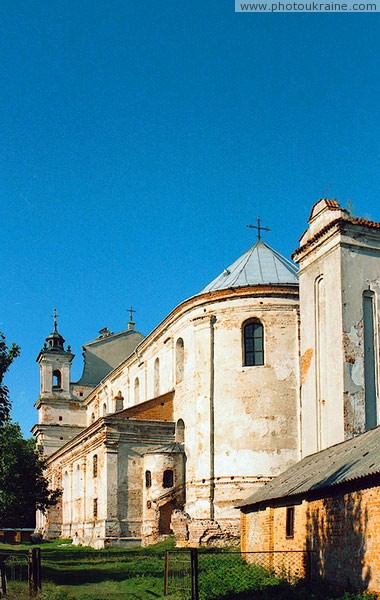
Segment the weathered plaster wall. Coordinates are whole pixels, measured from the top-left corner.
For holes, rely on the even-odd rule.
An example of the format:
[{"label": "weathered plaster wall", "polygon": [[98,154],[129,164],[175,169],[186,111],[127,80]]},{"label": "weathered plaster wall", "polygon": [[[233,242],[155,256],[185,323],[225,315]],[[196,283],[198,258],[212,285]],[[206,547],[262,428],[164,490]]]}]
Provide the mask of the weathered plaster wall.
[{"label": "weathered plaster wall", "polygon": [[[304,456],[344,440],[365,430],[364,346],[363,325],[363,291],[373,290],[376,305],[375,316],[376,331],[375,340],[375,354],[378,358],[378,341],[379,327],[378,320],[380,279],[379,274],[380,240],[378,232],[369,233],[347,221],[344,227],[334,228],[315,242],[300,257],[301,370],[302,442],[302,455]],[[379,379],[379,367],[377,358],[377,383]]]},{"label": "weathered plaster wall", "polygon": [[311,250],[301,263],[299,276],[300,284],[301,354],[301,367],[302,457],[331,445],[344,440],[343,383],[342,294],[341,253],[339,244],[340,239],[337,233],[328,239],[324,245]]},{"label": "weathered plaster wall", "polygon": [[[148,450],[166,443],[174,443],[175,435],[174,423],[159,423],[151,421],[115,421],[115,417],[111,417],[109,421],[94,423],[91,433],[85,433],[69,443],[65,451],[59,451],[49,460],[49,476],[54,486],[54,480],[63,488],[62,504],[49,514],[48,521],[39,525],[48,536],[56,535],[57,531],[65,537],[76,537],[80,543],[84,543],[99,547],[121,541],[127,543],[140,542],[142,535],[144,483],[144,456]],[[182,471],[176,466],[177,479],[182,477]],[[155,477],[162,477],[158,465]],[[94,458],[96,454],[96,468],[94,471]]]},{"label": "weathered plaster wall", "polygon": [[[343,236],[342,262],[343,308],[344,383],[345,435],[349,437],[365,431],[365,397],[364,364],[363,302],[363,292],[367,290],[374,292],[375,311],[375,352],[377,356],[379,352],[378,341],[379,337],[380,281],[379,259],[380,255],[380,236],[369,235],[359,230],[351,236]],[[379,379],[379,363],[377,359],[377,399],[379,395],[378,383]],[[379,424],[379,407],[378,405],[377,418]]]},{"label": "weathered plaster wall", "polygon": [[[298,330],[298,299],[295,291],[271,289],[261,296],[258,290],[235,294],[210,294],[203,298],[197,298],[181,312],[162,326],[138,347],[136,354],[99,386],[87,402],[87,412],[97,415],[98,407],[120,390],[126,407],[135,405],[134,380],[139,379],[139,402],[144,402],[156,392],[166,394],[174,389],[174,421],[183,420],[185,425],[186,483],[186,511],[192,519],[207,520],[217,519],[226,527],[238,522],[238,516],[233,506],[254,485],[260,485],[298,459]],[[261,367],[243,367],[242,324],[251,317],[261,319],[265,330],[265,365]],[[179,337],[183,340],[184,352],[183,378],[176,381],[176,345]],[[155,361],[159,359],[159,387],[155,389]]]}]

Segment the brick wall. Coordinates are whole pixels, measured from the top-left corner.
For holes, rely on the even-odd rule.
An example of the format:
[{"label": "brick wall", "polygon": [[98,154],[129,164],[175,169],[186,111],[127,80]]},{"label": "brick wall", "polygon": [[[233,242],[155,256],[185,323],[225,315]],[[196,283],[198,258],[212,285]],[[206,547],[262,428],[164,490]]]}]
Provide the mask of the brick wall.
[{"label": "brick wall", "polygon": [[173,419],[173,393],[168,393],[153,399],[131,407],[117,414],[118,419],[122,417],[129,419],[147,420],[172,421]]},{"label": "brick wall", "polygon": [[272,547],[274,551],[306,550],[310,552],[310,567],[307,568],[313,579],[322,579],[346,590],[368,590],[380,593],[380,487],[370,487],[340,493],[324,498],[307,501],[295,505],[294,537],[286,537],[286,505],[253,512],[245,509],[246,514],[242,514],[242,551],[261,552],[267,551]]}]

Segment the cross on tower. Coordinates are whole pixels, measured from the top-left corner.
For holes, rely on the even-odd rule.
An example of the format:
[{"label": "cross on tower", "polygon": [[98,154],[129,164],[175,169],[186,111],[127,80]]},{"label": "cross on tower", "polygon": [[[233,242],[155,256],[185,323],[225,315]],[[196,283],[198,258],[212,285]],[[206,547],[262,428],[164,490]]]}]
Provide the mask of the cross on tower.
[{"label": "cross on tower", "polygon": [[54,329],[57,330],[57,317],[58,317],[57,313],[56,308],[54,308],[53,313],[53,315],[50,315],[53,317],[54,323]]},{"label": "cross on tower", "polygon": [[259,216],[257,219],[257,225],[247,225],[248,228],[256,228],[258,231],[257,237],[259,242],[261,239],[261,231],[271,231],[269,228],[261,226],[261,220]]}]

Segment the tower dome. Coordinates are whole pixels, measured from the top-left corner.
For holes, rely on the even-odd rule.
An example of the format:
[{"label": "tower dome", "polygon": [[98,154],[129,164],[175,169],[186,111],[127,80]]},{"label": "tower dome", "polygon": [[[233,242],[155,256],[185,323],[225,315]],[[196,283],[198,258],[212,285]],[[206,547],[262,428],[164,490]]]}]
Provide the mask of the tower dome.
[{"label": "tower dome", "polygon": [[258,241],[205,287],[200,293],[203,293],[226,289],[262,285],[298,285],[297,266],[261,240]]},{"label": "tower dome", "polygon": [[54,325],[53,330],[47,337],[45,342],[44,347],[41,351],[42,353],[49,352],[63,352],[71,354],[71,349],[69,345],[67,351],[65,351],[64,346],[65,340],[58,331],[57,326],[57,313],[55,308],[53,314]]}]

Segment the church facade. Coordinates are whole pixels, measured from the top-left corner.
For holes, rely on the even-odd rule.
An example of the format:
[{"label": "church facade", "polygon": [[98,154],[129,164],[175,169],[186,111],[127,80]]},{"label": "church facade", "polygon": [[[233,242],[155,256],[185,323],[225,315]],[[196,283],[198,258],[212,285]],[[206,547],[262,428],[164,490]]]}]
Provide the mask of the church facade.
[{"label": "church facade", "polygon": [[43,452],[48,456],[48,474],[53,486],[62,488],[61,502],[46,515],[39,515],[37,527],[47,537],[66,536],[96,547],[134,543],[150,543],[172,532],[180,545],[190,545],[234,543],[239,537],[239,515],[235,504],[306,455],[357,434],[378,424],[378,336],[377,313],[380,264],[380,224],[353,218],[334,201],[321,200],[313,207],[308,228],[295,255],[301,270],[260,240],[196,295],[178,305],[146,338],[133,329],[132,317],[127,331],[115,335],[103,330],[99,339],[85,346],[85,370],[79,382],[70,384],[70,367],[73,357],[55,325],[37,359],[41,370],[41,391],[36,405],[40,417],[33,431]]}]

